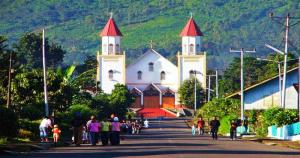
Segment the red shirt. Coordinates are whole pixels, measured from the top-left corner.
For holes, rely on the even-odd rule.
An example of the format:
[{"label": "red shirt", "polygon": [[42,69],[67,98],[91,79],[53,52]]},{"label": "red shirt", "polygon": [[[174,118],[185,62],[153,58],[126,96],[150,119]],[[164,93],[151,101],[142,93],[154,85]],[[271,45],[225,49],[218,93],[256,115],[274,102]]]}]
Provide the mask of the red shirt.
[{"label": "red shirt", "polygon": [[204,126],[204,120],[199,120],[198,123],[197,123],[199,128],[203,128]]}]

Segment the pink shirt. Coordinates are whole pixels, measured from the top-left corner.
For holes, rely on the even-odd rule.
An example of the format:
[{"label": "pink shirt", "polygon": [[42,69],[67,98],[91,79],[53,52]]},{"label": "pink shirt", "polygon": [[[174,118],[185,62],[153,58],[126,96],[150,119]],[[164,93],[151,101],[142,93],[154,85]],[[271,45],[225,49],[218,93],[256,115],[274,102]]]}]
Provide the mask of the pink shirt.
[{"label": "pink shirt", "polygon": [[120,131],[120,123],[118,122],[113,122],[111,123],[112,129],[112,131]]},{"label": "pink shirt", "polygon": [[92,132],[99,132],[100,124],[101,123],[96,122],[92,123],[94,122],[90,123],[89,127],[89,131]]}]

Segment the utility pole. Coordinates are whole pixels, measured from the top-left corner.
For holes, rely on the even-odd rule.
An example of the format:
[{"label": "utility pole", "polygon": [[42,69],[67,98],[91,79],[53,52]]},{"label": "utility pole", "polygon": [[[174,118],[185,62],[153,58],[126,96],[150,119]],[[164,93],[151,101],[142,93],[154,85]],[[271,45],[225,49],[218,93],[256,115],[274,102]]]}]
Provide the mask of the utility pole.
[{"label": "utility pole", "polygon": [[244,81],[243,66],[243,59],[244,53],[254,53],[256,52],[255,48],[254,50],[247,51],[243,49],[245,48],[241,48],[240,50],[232,50],[230,47],[230,52],[235,53],[237,52],[240,53],[241,57],[240,56],[241,61],[240,72],[241,72],[240,76],[241,80],[241,120],[244,120]]},{"label": "utility pole", "polygon": [[45,31],[43,28],[42,33],[42,39],[43,37],[42,43],[42,47],[43,63],[43,69],[44,85],[44,97],[45,111],[45,115],[48,116],[49,116],[48,98],[47,83],[46,79],[47,80],[46,66],[45,51]]},{"label": "utility pole", "polygon": [[216,69],[216,97],[218,100],[219,96],[219,89],[218,76],[218,69]]},{"label": "utility pole", "polygon": [[286,21],[285,30],[286,28],[285,37],[285,45],[284,64],[283,85],[282,90],[283,88],[282,100],[281,98],[282,103],[281,104],[283,108],[284,109],[285,109],[285,105],[286,93],[286,78],[287,66],[287,62],[288,46],[288,39],[289,23],[289,13],[286,17]]},{"label": "utility pole", "polygon": [[197,97],[197,92],[196,88],[198,88],[196,86],[197,82],[196,84],[197,80],[196,75],[196,70],[194,70],[195,77],[194,75],[195,80],[194,83],[195,81],[194,86],[194,96],[195,94],[194,99],[194,115],[196,111]]},{"label": "utility pole", "polygon": [[211,91],[210,93],[211,89],[211,75],[208,75],[209,79],[208,88],[208,101],[210,101],[210,97]]},{"label": "utility pole", "polygon": [[12,64],[12,52],[10,52],[9,59],[9,63],[8,78],[8,83],[7,98],[7,108],[10,108],[11,102],[11,78]]},{"label": "utility pole", "polygon": [[299,56],[298,63],[298,120],[300,123],[300,58]]}]

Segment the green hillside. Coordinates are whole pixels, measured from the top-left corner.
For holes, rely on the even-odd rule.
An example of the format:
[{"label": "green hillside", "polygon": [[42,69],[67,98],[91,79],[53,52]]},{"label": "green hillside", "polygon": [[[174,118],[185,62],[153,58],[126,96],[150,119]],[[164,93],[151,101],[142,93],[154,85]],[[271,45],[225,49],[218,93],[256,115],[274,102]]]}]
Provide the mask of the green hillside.
[{"label": "green hillside", "polygon": [[[86,55],[93,55],[96,51],[100,49],[100,39],[98,35],[100,31],[104,26],[109,17],[109,12],[113,11],[115,20],[119,26],[123,34],[122,48],[127,52],[129,62],[135,59],[138,55],[142,54],[149,45],[149,41],[153,40],[155,49],[165,56],[174,61],[174,56],[180,49],[180,39],[179,34],[192,12],[195,20],[198,24],[204,34],[203,40],[203,50],[207,51],[209,55],[209,63],[210,67],[222,67],[226,66],[233,56],[228,51],[230,47],[238,48],[242,47],[249,48],[256,47],[259,55],[265,55],[270,51],[262,46],[267,42],[277,47],[283,47],[282,40],[283,27],[267,17],[269,11],[281,16],[289,12],[293,16],[300,16],[300,3],[296,0],[227,0],[226,2],[222,0],[0,0],[0,34],[7,36],[12,42],[17,40],[26,32],[37,31],[44,26],[47,30],[47,36],[54,41],[60,43],[68,52],[64,63],[81,62]],[[296,54],[297,47],[300,45],[300,24],[292,27],[290,33],[292,45],[289,50]]]}]

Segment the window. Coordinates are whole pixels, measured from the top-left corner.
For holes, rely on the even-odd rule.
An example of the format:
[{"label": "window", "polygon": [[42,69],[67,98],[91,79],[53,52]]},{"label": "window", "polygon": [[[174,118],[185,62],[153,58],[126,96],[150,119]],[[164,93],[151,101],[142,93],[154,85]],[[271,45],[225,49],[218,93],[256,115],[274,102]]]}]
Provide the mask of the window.
[{"label": "window", "polygon": [[162,71],[160,77],[161,80],[165,80],[165,76],[166,78],[165,74],[165,73],[166,72]]},{"label": "window", "polygon": [[140,71],[138,71],[137,75],[139,76],[137,77],[139,81],[140,80],[142,79],[142,72]]},{"label": "window", "polygon": [[193,78],[194,78],[195,74],[195,71],[193,70],[191,70],[189,71],[190,79]]},{"label": "window", "polygon": [[116,54],[120,54],[120,48],[119,44],[116,44]]},{"label": "window", "polygon": [[112,80],[113,78],[113,70],[109,70],[108,74],[109,72],[109,79]]},{"label": "window", "polygon": [[105,43],[103,46],[103,52],[107,53],[107,45]]},{"label": "window", "polygon": [[149,71],[153,71],[154,69],[154,65],[151,61],[149,64]]},{"label": "window", "polygon": [[109,44],[108,53],[109,54],[113,54],[113,44]]},{"label": "window", "polygon": [[194,54],[194,45],[192,44],[190,44],[190,54]]}]

